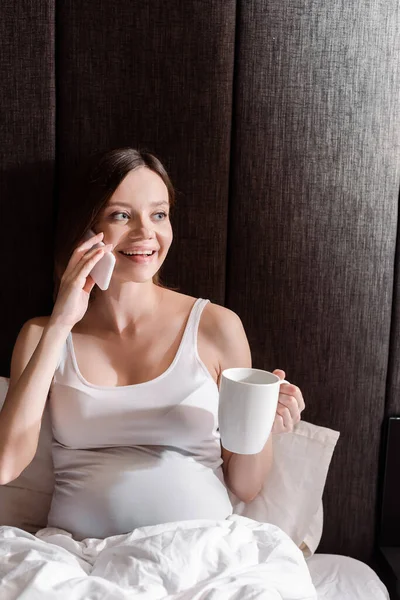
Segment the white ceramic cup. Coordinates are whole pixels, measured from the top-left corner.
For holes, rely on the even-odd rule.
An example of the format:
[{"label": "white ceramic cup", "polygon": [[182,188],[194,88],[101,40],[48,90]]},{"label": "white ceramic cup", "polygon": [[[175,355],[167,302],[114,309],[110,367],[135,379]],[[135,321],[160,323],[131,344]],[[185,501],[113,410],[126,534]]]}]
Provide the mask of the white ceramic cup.
[{"label": "white ceramic cup", "polygon": [[222,446],[229,451],[239,454],[256,454],[262,450],[271,432],[278,404],[280,384],[289,382],[280,379],[277,375],[267,371],[251,368],[232,368],[222,371],[219,395],[219,427]]}]

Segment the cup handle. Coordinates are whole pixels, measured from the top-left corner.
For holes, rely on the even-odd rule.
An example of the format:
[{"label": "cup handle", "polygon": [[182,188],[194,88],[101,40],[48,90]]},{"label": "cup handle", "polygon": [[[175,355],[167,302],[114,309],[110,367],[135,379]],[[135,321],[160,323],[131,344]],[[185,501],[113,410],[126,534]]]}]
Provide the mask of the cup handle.
[{"label": "cup handle", "polygon": [[290,382],[284,379],[285,380],[280,380],[279,384],[286,383],[290,383]]}]

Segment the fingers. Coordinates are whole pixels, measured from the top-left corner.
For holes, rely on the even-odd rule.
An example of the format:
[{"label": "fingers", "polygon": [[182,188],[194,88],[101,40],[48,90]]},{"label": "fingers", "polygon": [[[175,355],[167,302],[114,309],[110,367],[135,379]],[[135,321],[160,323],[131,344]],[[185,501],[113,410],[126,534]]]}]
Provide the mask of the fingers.
[{"label": "fingers", "polygon": [[93,248],[85,253],[80,259],[78,263],[75,266],[75,267],[67,276],[69,280],[73,280],[77,279],[80,281],[80,285],[84,285],[85,281],[82,281],[82,277],[86,278],[90,273],[93,268],[97,262],[101,259],[105,252],[111,251],[113,244],[103,245],[103,246],[99,248]]},{"label": "fingers", "polygon": [[[297,399],[297,402],[300,413],[305,409],[305,403],[301,391],[298,387],[289,383],[282,383],[280,389],[280,394],[285,394],[293,396]],[[277,375],[281,380],[285,379],[286,374],[284,370],[278,369],[273,370],[273,374]]]},{"label": "fingers", "polygon": [[301,413],[305,408],[305,404],[301,389],[294,385],[292,385],[292,391],[291,395],[295,397],[297,401],[298,407]]},{"label": "fingers", "polygon": [[273,372],[273,374],[277,375],[281,380],[285,379],[285,371],[284,371],[280,369],[275,369]]},{"label": "fingers", "polygon": [[291,412],[287,406],[284,406],[279,403],[277,408],[276,415],[277,416],[281,417],[281,422],[283,426],[283,431],[288,432],[293,430],[294,424],[300,420],[300,414],[298,411],[298,419],[294,418]]},{"label": "fingers", "polygon": [[87,278],[86,277],[86,282],[83,288],[83,291],[87,292],[89,295],[92,290],[95,284],[94,280],[93,279],[89,274]]},{"label": "fingers", "polygon": [[294,425],[299,422],[301,417],[297,402],[295,398],[288,397],[284,400],[279,400],[276,413],[283,417],[284,422],[285,426]]},{"label": "fingers", "polygon": [[305,408],[305,404],[303,396],[301,390],[296,386],[292,384],[286,383],[285,384],[281,384],[280,389],[280,396],[279,401],[281,401],[281,395],[286,395],[289,397],[295,397],[299,411],[302,412]]},{"label": "fingers", "polygon": [[[301,390],[295,385],[288,383],[280,383],[279,399],[272,431],[275,433],[291,432],[296,424],[301,420],[301,412],[305,409],[305,404]],[[276,369],[273,373],[284,379],[285,375],[284,371]]]},{"label": "fingers", "polygon": [[98,248],[92,250],[94,251],[90,251],[90,255],[85,255],[78,264],[75,269],[75,276],[78,281],[84,279],[85,281],[79,282],[83,285],[96,263],[100,261],[105,252],[110,251],[113,245],[111,244]]},{"label": "fingers", "polygon": [[99,232],[97,235],[90,238],[77,246],[73,252],[71,256],[68,264],[66,269],[66,273],[72,271],[76,266],[84,255],[96,244],[102,241],[104,234],[103,232]]},{"label": "fingers", "polygon": [[[101,249],[97,248],[93,248],[86,252],[84,256],[78,256],[78,261],[71,259],[67,266],[67,267],[61,279],[62,282],[68,281],[75,278],[80,269],[83,264],[92,259],[92,257],[99,253],[99,250],[104,250],[104,245]],[[76,256],[72,258],[76,259]]]},{"label": "fingers", "polygon": [[91,237],[85,241],[80,243],[76,248],[75,251],[78,250],[83,250],[83,251],[87,250],[91,248],[93,244],[98,243],[103,240],[104,232],[99,232],[99,233]]},{"label": "fingers", "polygon": [[278,414],[276,414],[274,421],[274,423],[272,429],[272,433],[280,434],[281,433],[285,433],[286,431],[283,420],[282,416]]}]

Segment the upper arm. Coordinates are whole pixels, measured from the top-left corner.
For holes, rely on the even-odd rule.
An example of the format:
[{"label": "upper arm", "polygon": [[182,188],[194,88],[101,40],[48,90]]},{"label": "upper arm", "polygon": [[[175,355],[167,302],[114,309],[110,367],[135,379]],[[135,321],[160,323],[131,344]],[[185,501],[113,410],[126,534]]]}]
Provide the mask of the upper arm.
[{"label": "upper arm", "polygon": [[12,354],[10,370],[9,392],[19,379],[30,360],[41,338],[44,329],[50,317],[37,317],[26,321],[20,330],[15,343]]},{"label": "upper arm", "polygon": [[[212,333],[214,340],[214,344],[217,350],[218,364],[218,379],[217,384],[220,388],[220,383],[222,371],[229,368],[241,367],[248,368],[252,366],[252,361],[250,348],[242,322],[239,316],[234,312],[229,309],[215,304],[210,304],[210,335]],[[223,467],[225,472],[230,456],[233,454],[221,446],[221,450],[223,461]]]},{"label": "upper arm", "polygon": [[205,317],[202,323],[203,327],[203,332],[214,352],[217,365],[216,368],[218,373],[217,384],[219,388],[220,382],[221,374],[224,369],[238,367],[251,367],[252,363],[250,348],[242,322],[239,316],[233,311],[220,305],[209,303],[204,310]]}]

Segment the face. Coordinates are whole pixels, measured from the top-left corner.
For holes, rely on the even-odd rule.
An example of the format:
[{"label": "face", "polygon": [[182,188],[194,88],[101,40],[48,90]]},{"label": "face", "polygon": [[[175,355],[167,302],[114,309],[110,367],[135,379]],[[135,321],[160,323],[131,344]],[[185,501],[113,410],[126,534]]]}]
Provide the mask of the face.
[{"label": "face", "polygon": [[116,259],[113,277],[126,281],[144,282],[150,280],[160,268],[165,259],[173,239],[172,229],[169,217],[169,200],[167,187],[158,175],[146,167],[141,167],[130,172],[120,184],[99,216],[94,227],[96,233],[104,231],[103,243],[111,243],[115,246],[112,251]]}]

